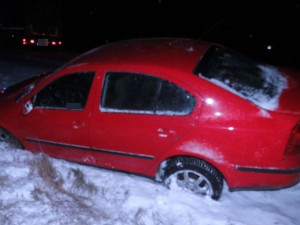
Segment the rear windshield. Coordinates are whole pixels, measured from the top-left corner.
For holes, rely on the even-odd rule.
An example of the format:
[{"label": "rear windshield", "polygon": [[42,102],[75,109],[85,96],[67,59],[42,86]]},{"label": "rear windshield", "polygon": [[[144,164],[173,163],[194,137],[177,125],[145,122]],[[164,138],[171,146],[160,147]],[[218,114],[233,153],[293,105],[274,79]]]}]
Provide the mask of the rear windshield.
[{"label": "rear windshield", "polygon": [[251,59],[230,50],[212,45],[208,50],[197,65],[194,71],[195,74],[209,80],[217,85],[222,87],[252,102],[265,109],[273,110],[278,107],[278,99],[283,89],[287,87],[287,83],[286,78],[282,76],[280,72],[275,68],[269,65],[260,64]]}]

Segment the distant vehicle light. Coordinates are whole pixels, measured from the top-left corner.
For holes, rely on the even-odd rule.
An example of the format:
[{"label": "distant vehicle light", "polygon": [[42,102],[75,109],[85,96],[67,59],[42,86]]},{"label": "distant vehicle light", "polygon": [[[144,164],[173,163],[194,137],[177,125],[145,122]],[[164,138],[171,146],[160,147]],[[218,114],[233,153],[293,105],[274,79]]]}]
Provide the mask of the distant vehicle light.
[{"label": "distant vehicle light", "polygon": [[22,44],[25,45],[29,44],[28,43],[26,38],[23,38],[22,40]]},{"label": "distant vehicle light", "polygon": [[30,39],[30,44],[35,44],[35,40],[34,39]]},{"label": "distant vehicle light", "polygon": [[59,40],[58,45],[62,45],[62,41],[60,41]]},{"label": "distant vehicle light", "polygon": [[57,42],[56,41],[52,41],[51,44],[51,45],[56,46],[57,44]]}]

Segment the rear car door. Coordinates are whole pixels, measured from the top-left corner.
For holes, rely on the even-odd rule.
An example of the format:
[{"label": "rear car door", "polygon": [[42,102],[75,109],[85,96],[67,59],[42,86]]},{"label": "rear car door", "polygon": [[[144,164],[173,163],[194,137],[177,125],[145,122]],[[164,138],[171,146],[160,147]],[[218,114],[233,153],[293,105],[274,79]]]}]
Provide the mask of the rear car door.
[{"label": "rear car door", "polygon": [[90,122],[90,134],[91,146],[95,152],[97,164],[107,167],[139,173],[141,173],[152,165],[155,159],[166,151],[167,148],[182,137],[192,126],[196,118],[194,111],[196,103],[196,98],[183,88],[170,81],[154,76],[146,74],[126,72],[103,72],[102,88],[98,93],[99,99],[93,107]]}]

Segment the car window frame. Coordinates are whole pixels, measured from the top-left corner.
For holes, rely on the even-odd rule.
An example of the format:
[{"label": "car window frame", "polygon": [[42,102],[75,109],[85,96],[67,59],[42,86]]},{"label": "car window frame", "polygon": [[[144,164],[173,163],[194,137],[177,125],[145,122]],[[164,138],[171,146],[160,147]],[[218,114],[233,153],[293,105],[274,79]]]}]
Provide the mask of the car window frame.
[{"label": "car window frame", "polygon": [[[53,75],[50,76],[56,76],[48,82],[42,86],[39,86],[39,89],[35,91],[35,93],[31,96],[30,100],[32,101],[33,105],[33,109],[43,109],[52,110],[71,111],[84,111],[86,108],[90,97],[93,84],[97,75],[97,71],[95,70],[80,70],[76,71],[67,71],[62,74],[60,74],[57,76],[53,74]],[[34,102],[37,95],[45,88],[54,82],[66,76],[77,74],[81,74],[79,73],[92,73],[93,76],[91,80],[89,91],[87,95],[84,107],[76,109],[77,108],[71,108],[63,107],[65,108],[57,107],[52,107],[38,106],[34,105]]]},{"label": "car window frame", "polygon": [[[146,115],[167,116],[188,116],[194,112],[197,106],[198,102],[196,95],[192,93],[181,85],[179,85],[171,80],[164,77],[159,76],[155,76],[155,75],[143,72],[121,71],[117,71],[109,70],[104,73],[101,89],[100,104],[98,104],[99,110],[103,113],[115,113],[136,114]],[[158,79],[159,79],[159,89],[157,89],[156,95],[155,106],[153,110],[142,110],[120,109],[116,109],[108,108],[102,105],[107,94],[106,92],[107,90],[107,76],[111,73],[126,73],[139,75],[144,76],[152,77]],[[169,83],[175,86],[176,87],[181,91],[186,92],[193,100],[193,104],[190,108],[187,113],[173,112],[166,110],[163,112],[158,110],[158,100],[160,96],[161,92],[160,92],[164,81]]]}]

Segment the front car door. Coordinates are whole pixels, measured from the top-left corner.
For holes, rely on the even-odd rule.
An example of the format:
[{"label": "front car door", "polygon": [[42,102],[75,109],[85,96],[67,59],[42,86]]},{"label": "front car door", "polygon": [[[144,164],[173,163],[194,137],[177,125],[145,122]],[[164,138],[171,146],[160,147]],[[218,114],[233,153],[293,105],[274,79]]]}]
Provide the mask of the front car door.
[{"label": "front car door", "polygon": [[63,158],[71,160],[88,162],[94,159],[92,155],[83,150],[88,148],[89,144],[88,135],[88,127],[89,103],[88,99],[94,76],[94,72],[73,72],[59,77],[50,82],[38,91],[31,99],[33,105],[33,109],[28,115],[24,116],[20,122],[25,138],[25,148],[39,152],[43,152],[55,157]]}]

